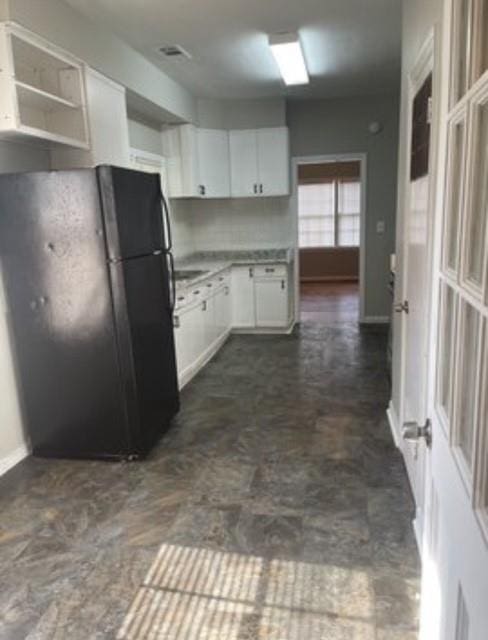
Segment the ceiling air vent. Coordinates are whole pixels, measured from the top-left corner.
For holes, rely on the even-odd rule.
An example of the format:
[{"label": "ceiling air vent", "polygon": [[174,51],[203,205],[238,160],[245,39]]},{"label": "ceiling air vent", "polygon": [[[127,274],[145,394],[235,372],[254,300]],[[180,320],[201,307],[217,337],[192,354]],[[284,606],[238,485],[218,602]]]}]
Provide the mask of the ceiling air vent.
[{"label": "ceiling air vent", "polygon": [[168,58],[172,59],[185,58],[190,59],[191,55],[182,47],[178,45],[169,45],[163,46],[157,48],[158,53],[162,56]]}]

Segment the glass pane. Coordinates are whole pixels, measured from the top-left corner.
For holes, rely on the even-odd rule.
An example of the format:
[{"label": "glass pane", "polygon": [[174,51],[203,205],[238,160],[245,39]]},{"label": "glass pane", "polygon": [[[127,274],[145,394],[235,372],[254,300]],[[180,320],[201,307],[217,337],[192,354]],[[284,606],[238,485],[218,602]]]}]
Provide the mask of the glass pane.
[{"label": "glass pane", "polygon": [[361,202],[360,181],[338,181],[338,246],[359,246],[360,239],[359,235],[360,229],[360,208]]},{"label": "glass pane", "polygon": [[360,214],[360,182],[344,182],[340,181],[338,184],[338,208],[339,214]]},{"label": "glass pane", "polygon": [[481,10],[481,20],[477,27],[480,31],[480,37],[478,38],[481,48],[481,69],[479,69],[479,75],[483,75],[481,74],[488,69],[488,32],[487,34],[488,26],[488,0],[481,0],[482,5]]},{"label": "glass pane", "polygon": [[477,364],[479,328],[479,318],[478,313],[469,303],[463,303],[463,327],[461,339],[461,373],[458,392],[459,404],[459,413],[457,417],[458,428],[457,433],[457,444],[461,449],[470,469],[472,469],[473,459],[473,444],[475,425],[475,408],[476,390],[478,378],[477,373]]},{"label": "glass pane", "polygon": [[457,270],[458,254],[458,240],[460,224],[461,197],[462,191],[461,187],[462,183],[463,156],[465,133],[465,126],[464,122],[459,122],[452,126],[449,148],[449,155],[451,164],[449,173],[448,196],[447,227],[447,266],[453,270]]},{"label": "glass pane", "polygon": [[338,246],[344,246],[355,247],[359,245],[360,218],[359,214],[355,215],[343,215],[339,214],[338,225]]},{"label": "glass pane", "polygon": [[467,237],[467,275],[468,279],[481,286],[482,283],[486,225],[488,212],[488,103],[479,108],[478,114],[479,120],[479,133],[476,140],[474,171],[474,180],[473,199],[469,214]]},{"label": "glass pane", "polygon": [[452,342],[453,338],[453,331],[455,312],[455,297],[452,288],[444,284],[442,300],[442,307],[440,339],[441,348],[440,367],[437,369],[440,375],[438,397],[439,404],[443,409],[448,420],[450,419],[451,409],[451,384],[452,358],[454,351]]},{"label": "glass pane", "polygon": [[468,71],[469,57],[468,53],[470,29],[470,8],[471,0],[457,0],[457,33],[454,34],[453,42],[457,45],[456,54],[456,58],[454,64],[454,103],[458,101],[466,92],[468,87],[469,72]]},{"label": "glass pane", "polygon": [[330,183],[303,185],[299,185],[298,192],[299,238],[299,245],[301,248],[334,246],[334,186],[332,182]]}]

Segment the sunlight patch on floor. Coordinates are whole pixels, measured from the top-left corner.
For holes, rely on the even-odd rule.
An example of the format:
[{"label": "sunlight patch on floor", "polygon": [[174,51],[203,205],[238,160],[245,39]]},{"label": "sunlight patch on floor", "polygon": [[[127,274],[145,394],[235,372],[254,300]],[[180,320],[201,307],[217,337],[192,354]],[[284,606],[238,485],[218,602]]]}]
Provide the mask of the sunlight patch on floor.
[{"label": "sunlight patch on floor", "polygon": [[133,602],[117,635],[117,640],[242,640],[311,640],[325,637],[329,640],[374,640],[374,601],[368,574],[363,570],[274,559],[164,544],[161,548]]}]

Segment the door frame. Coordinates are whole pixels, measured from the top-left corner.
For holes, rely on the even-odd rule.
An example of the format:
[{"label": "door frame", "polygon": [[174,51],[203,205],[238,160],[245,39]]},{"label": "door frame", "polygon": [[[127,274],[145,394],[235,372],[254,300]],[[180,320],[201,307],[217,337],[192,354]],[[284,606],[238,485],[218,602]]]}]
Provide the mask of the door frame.
[{"label": "door frame", "polygon": [[[422,400],[423,413],[426,420],[430,413],[430,404],[432,380],[431,374],[434,357],[430,345],[436,328],[432,320],[435,293],[433,279],[435,259],[435,248],[436,216],[438,202],[440,113],[440,39],[437,26],[428,32],[413,65],[407,76],[408,90],[408,101],[404,177],[405,190],[402,205],[402,238],[400,295],[395,294],[395,303],[402,302],[407,296],[408,253],[405,249],[408,229],[408,216],[411,192],[410,179],[410,167],[413,103],[416,92],[431,72],[433,77],[432,94],[431,139],[429,165],[429,202],[428,206],[430,214],[428,226],[428,260],[426,266],[426,331],[424,348],[426,356],[424,378],[426,383]],[[398,414],[394,423],[391,404],[388,413],[395,442],[403,456],[406,445],[401,436],[401,428],[405,420],[406,358],[407,352],[407,324],[405,316],[402,316],[401,323],[400,388]],[[419,551],[422,549],[422,541],[425,528],[425,518],[416,513],[413,524]],[[428,453],[425,460],[424,477],[424,514],[426,506],[426,484],[428,480]],[[396,286],[399,279],[397,273]]]},{"label": "door frame", "polygon": [[377,319],[367,317],[365,313],[365,278],[366,250],[367,184],[367,153],[332,154],[303,156],[292,156],[292,189],[290,201],[290,206],[294,221],[294,236],[295,240],[294,247],[294,323],[300,323],[300,272],[299,249],[298,202],[298,169],[300,165],[325,163],[358,161],[360,165],[361,200],[360,215],[359,275],[359,282],[360,308],[358,321],[362,323],[373,322]]}]

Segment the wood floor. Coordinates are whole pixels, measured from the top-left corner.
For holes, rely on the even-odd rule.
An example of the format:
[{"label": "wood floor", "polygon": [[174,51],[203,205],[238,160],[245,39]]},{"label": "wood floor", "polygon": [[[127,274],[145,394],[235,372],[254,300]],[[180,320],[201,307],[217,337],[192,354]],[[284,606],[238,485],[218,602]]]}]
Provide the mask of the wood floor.
[{"label": "wood floor", "polygon": [[357,322],[359,318],[359,284],[355,282],[313,282],[309,283],[301,283],[300,289],[301,299],[301,321],[314,321],[323,324],[334,324],[338,322]]}]

